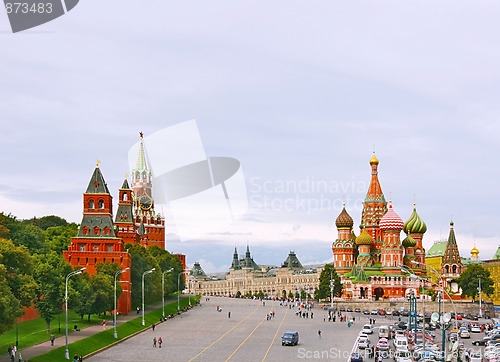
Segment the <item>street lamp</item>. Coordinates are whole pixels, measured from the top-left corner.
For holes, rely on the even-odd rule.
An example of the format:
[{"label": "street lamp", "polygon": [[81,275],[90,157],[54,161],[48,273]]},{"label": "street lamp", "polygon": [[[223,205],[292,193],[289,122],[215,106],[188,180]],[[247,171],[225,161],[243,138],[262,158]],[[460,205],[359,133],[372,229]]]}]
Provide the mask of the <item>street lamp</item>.
[{"label": "street lamp", "polygon": [[478,289],[479,295],[479,318],[482,318],[482,304],[481,287],[481,275],[478,276],[479,285]]},{"label": "street lamp", "polygon": [[183,271],[178,274],[178,306],[177,310],[179,313],[180,307],[180,276],[183,274],[188,273],[188,271]]},{"label": "street lamp", "polygon": [[331,272],[330,284],[331,298],[331,309],[333,312],[333,304],[334,296],[333,292],[334,292],[335,281],[333,280],[332,271]]},{"label": "street lamp", "polygon": [[144,301],[144,279],[145,275],[153,272],[154,270],[155,272],[155,268],[153,268],[149,270],[144,272],[142,275],[142,325],[145,326],[145,319],[144,308],[145,310]]},{"label": "street lamp", "polygon": [[162,275],[162,315],[163,319],[165,318],[165,314],[164,305],[165,304],[164,299],[164,292],[165,294],[164,287],[164,280],[165,274],[169,273],[174,270],[171,268],[163,272]]},{"label": "street lamp", "polygon": [[130,269],[131,268],[127,267],[124,269],[116,272],[114,276],[114,323],[114,337],[115,339],[118,338],[117,333],[117,323],[116,319],[117,309],[117,277],[120,273],[121,274]]},{"label": "street lamp", "polygon": [[80,269],[72,272],[67,275],[65,281],[65,324],[66,322],[65,331],[65,341],[66,345],[65,352],[65,359],[69,360],[68,336],[68,282],[71,277],[75,275],[77,275],[82,273],[87,269],[84,267]]}]

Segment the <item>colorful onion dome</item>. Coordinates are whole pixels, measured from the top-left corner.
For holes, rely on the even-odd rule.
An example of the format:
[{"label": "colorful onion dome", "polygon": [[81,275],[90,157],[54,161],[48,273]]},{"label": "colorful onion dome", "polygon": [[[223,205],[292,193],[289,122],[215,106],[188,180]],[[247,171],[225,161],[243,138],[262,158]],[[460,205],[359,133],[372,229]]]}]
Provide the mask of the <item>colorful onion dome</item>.
[{"label": "colorful onion dome", "polygon": [[379,225],[380,229],[385,230],[402,230],[404,226],[404,224],[402,220],[395,212],[392,207],[392,203],[390,203],[389,208],[385,215],[381,218]]},{"label": "colorful onion dome", "polygon": [[407,248],[411,247],[415,247],[417,243],[415,239],[412,238],[410,234],[407,235],[407,236],[402,242],[403,247]]},{"label": "colorful onion dome", "polygon": [[479,251],[476,247],[474,243],[474,246],[472,250],[471,249],[470,253],[473,257],[477,257],[479,253]]},{"label": "colorful onion dome", "polygon": [[374,240],[366,230],[367,229],[363,229],[361,233],[356,239],[355,241],[357,245],[371,245],[374,241]]},{"label": "colorful onion dome", "polygon": [[354,223],[352,218],[347,212],[345,208],[345,203],[341,212],[337,218],[335,222],[337,228],[352,228]]},{"label": "colorful onion dome", "polygon": [[427,230],[427,226],[419,216],[416,211],[416,208],[414,203],[414,208],[412,213],[409,219],[405,222],[403,231],[404,230],[407,234],[413,233],[418,234],[424,234]]},{"label": "colorful onion dome", "polygon": [[373,156],[370,160],[370,165],[375,165],[373,164],[378,165],[379,163],[379,162],[375,155],[375,152],[373,152]]}]

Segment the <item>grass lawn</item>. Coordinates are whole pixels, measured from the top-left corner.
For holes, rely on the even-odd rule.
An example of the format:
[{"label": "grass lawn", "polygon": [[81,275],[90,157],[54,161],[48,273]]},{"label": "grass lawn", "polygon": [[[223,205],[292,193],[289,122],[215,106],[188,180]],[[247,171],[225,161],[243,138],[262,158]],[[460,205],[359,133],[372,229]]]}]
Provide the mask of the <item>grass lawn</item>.
[{"label": "grass lawn", "polygon": [[[151,312],[145,314],[145,318],[146,326],[142,326],[142,316],[140,316],[117,326],[118,339],[114,339],[114,329],[112,328],[76,342],[69,344],[70,361],[75,354],[84,356],[99,350],[116,343],[123,339],[149,328],[153,322],[158,322],[162,316],[162,307]],[[30,359],[30,362],[43,362],[64,361],[65,345],[55,349],[47,353]],[[175,302],[165,305],[165,315],[176,314],[177,310],[177,300]],[[185,307],[189,304],[188,298],[184,298],[180,302],[181,309]]]},{"label": "grass lawn", "polygon": [[[65,335],[65,312],[61,312],[59,315],[55,316],[50,325],[50,334],[47,330],[47,325],[44,319],[39,318],[17,324],[18,329],[17,333],[18,337],[18,349],[21,349],[49,340],[51,332],[56,338],[62,335]],[[68,328],[72,330],[72,328],[76,323],[81,328],[87,327],[87,326],[101,323],[103,318],[95,315],[91,315],[91,319],[88,323],[86,315],[83,320],[70,309],[68,312]],[[5,354],[9,345],[15,345],[16,339],[16,327],[15,327],[1,335],[0,336],[0,353]],[[112,319],[111,315],[107,315],[108,319]]]}]

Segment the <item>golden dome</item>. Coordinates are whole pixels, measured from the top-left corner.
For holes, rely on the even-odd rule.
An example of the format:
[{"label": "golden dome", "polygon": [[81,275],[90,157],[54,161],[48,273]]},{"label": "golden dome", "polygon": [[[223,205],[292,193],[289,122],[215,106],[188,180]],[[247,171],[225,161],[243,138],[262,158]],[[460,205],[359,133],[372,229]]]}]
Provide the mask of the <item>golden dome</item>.
[{"label": "golden dome", "polygon": [[370,161],[370,165],[374,165],[372,164],[378,165],[379,163],[379,162],[375,155],[375,151],[373,154],[373,156]]},{"label": "golden dome", "polygon": [[470,255],[477,257],[479,253],[479,251],[476,247],[475,244],[473,248],[470,252],[472,254]]}]

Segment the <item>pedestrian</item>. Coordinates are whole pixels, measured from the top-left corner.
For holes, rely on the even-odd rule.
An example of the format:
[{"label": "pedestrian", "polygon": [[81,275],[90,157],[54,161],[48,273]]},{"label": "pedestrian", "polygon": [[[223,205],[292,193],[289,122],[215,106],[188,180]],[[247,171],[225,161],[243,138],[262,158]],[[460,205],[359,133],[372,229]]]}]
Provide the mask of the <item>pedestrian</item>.
[{"label": "pedestrian", "polygon": [[51,334],[50,338],[51,344],[51,346],[54,346],[55,337],[54,334]]},{"label": "pedestrian", "polygon": [[154,322],[152,325],[152,330],[154,331],[155,330],[155,326],[156,326]]},{"label": "pedestrian", "polygon": [[229,310],[228,314],[228,318],[232,317],[231,316],[231,312]]},{"label": "pedestrian", "polygon": [[103,320],[101,324],[102,324],[102,327],[104,331],[106,327],[106,320]]},{"label": "pedestrian", "polygon": [[153,337],[153,347],[156,348],[157,341],[156,337]]},{"label": "pedestrian", "polygon": [[79,357],[79,362],[83,362],[83,357],[81,354]]},{"label": "pedestrian", "polygon": [[22,357],[21,352],[19,352],[18,359],[19,362],[22,362]]},{"label": "pedestrian", "polygon": [[313,312],[311,312],[311,319],[313,319]]},{"label": "pedestrian", "polygon": [[158,341],[159,348],[161,348],[163,341],[161,336],[160,338],[159,336]]},{"label": "pedestrian", "polygon": [[318,330],[318,338],[321,339],[321,330]]},{"label": "pedestrian", "polygon": [[137,314],[139,314],[140,310],[140,307],[136,307],[138,308],[135,310],[137,310]]},{"label": "pedestrian", "polygon": [[76,353],[74,356],[73,362],[78,362],[78,356]]}]

